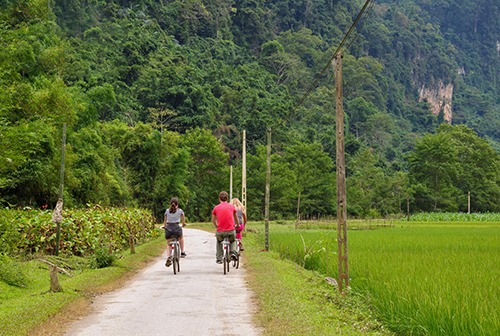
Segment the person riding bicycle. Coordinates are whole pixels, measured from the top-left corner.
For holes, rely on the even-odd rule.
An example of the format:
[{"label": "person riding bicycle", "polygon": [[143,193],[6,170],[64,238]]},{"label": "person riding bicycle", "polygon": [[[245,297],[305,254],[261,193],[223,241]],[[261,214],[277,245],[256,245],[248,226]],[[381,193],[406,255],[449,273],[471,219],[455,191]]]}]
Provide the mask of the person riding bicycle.
[{"label": "person riding bicycle", "polygon": [[[212,214],[212,224],[217,228],[216,237],[216,262],[221,265],[223,252],[220,243],[224,240],[223,236],[228,236],[231,243],[230,250],[231,260],[237,260],[235,235],[236,235],[235,231],[235,223],[238,223],[237,212],[234,206],[228,203],[228,193],[225,191],[220,191],[219,198],[220,204],[214,207]],[[239,224],[236,226],[239,230]]]},{"label": "person riding bicycle", "polygon": [[244,251],[241,241],[242,237],[241,233],[245,226],[247,221],[245,213],[245,209],[243,205],[239,200],[238,198],[233,198],[230,203],[231,204],[236,208],[239,226],[240,227],[236,229],[236,239],[240,239],[240,251]]},{"label": "person riding bicycle", "polygon": [[[165,238],[169,243],[175,240],[176,235],[178,237],[181,250],[181,258],[187,257],[184,251],[184,241],[183,232],[182,228],[185,227],[185,217],[184,213],[182,209],[178,208],[178,199],[174,197],[170,201],[171,206],[165,211],[164,220],[164,224],[161,228],[165,229]],[[168,267],[172,264],[171,249],[167,249],[168,257],[165,266]],[[182,222],[182,227],[179,224]]]}]

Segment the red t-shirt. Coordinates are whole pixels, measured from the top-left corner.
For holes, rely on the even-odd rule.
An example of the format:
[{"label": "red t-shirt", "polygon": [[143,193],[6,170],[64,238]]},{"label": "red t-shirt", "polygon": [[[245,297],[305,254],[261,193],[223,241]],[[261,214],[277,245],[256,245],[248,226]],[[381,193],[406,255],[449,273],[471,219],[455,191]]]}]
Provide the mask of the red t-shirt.
[{"label": "red t-shirt", "polygon": [[217,217],[217,231],[229,231],[235,229],[234,218],[234,213],[236,213],[236,210],[234,206],[226,202],[221,202],[220,204],[214,207],[212,214]]}]

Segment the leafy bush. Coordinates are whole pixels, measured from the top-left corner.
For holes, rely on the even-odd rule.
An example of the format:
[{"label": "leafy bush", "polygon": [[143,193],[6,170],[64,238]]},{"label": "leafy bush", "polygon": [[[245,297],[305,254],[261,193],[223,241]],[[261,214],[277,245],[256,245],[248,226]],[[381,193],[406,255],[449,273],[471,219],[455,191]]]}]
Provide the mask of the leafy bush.
[{"label": "leafy bush", "polygon": [[[130,232],[140,241],[157,237],[159,233],[155,228],[155,220],[148,210],[133,208],[104,208],[97,205],[82,209],[68,209],[63,211],[63,217],[61,225],[60,245],[59,252],[63,255],[69,255],[84,256],[94,253],[99,244],[95,241],[106,241],[108,251],[115,251],[129,247],[129,236]],[[55,249],[57,225],[52,222],[52,212],[48,210],[31,210],[27,211],[2,209],[0,215],[0,230],[0,251],[9,255],[20,254],[31,254],[38,253],[53,254]]]},{"label": "leafy bush", "polygon": [[25,275],[21,272],[16,262],[6,255],[0,254],[0,280],[1,280],[12,286],[25,287],[27,286],[27,279]]},{"label": "leafy bush", "polygon": [[20,238],[20,235],[18,231],[14,229],[13,223],[16,221],[16,215],[17,211],[6,209],[0,209],[0,253],[10,254],[17,249],[17,244]]},{"label": "leafy bush", "polygon": [[108,267],[112,265],[116,258],[115,254],[114,253],[109,251],[109,247],[108,249],[103,243],[99,243],[95,249],[91,259],[90,262],[90,267],[93,268],[101,268]]}]

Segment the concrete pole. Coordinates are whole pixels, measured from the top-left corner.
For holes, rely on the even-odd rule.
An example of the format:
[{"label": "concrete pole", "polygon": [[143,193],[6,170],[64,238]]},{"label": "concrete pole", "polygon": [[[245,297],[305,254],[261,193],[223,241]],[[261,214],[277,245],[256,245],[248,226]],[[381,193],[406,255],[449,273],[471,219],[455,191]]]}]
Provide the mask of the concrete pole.
[{"label": "concrete pole", "polygon": [[231,164],[230,169],[230,196],[229,200],[230,202],[233,198],[233,167]]},{"label": "concrete pole", "polygon": [[468,193],[468,214],[470,214],[470,190]]},{"label": "concrete pole", "polygon": [[[245,210],[244,211],[246,216],[247,214],[247,202],[246,181],[246,132],[247,131],[243,130],[243,136],[242,157],[242,200],[241,200]],[[246,231],[246,226],[244,230]]]}]

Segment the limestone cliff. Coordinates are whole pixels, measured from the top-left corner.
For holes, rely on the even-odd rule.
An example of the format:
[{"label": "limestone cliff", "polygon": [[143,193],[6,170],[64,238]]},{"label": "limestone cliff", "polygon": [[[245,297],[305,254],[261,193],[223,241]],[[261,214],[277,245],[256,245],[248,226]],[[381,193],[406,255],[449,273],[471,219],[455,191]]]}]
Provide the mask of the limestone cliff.
[{"label": "limestone cliff", "polygon": [[434,115],[438,115],[441,110],[443,111],[445,121],[447,121],[450,125],[452,121],[452,100],[454,85],[451,83],[444,85],[443,81],[439,81],[435,87],[427,88],[424,84],[419,91],[420,97],[420,101],[426,99],[431,105],[431,110]]}]

